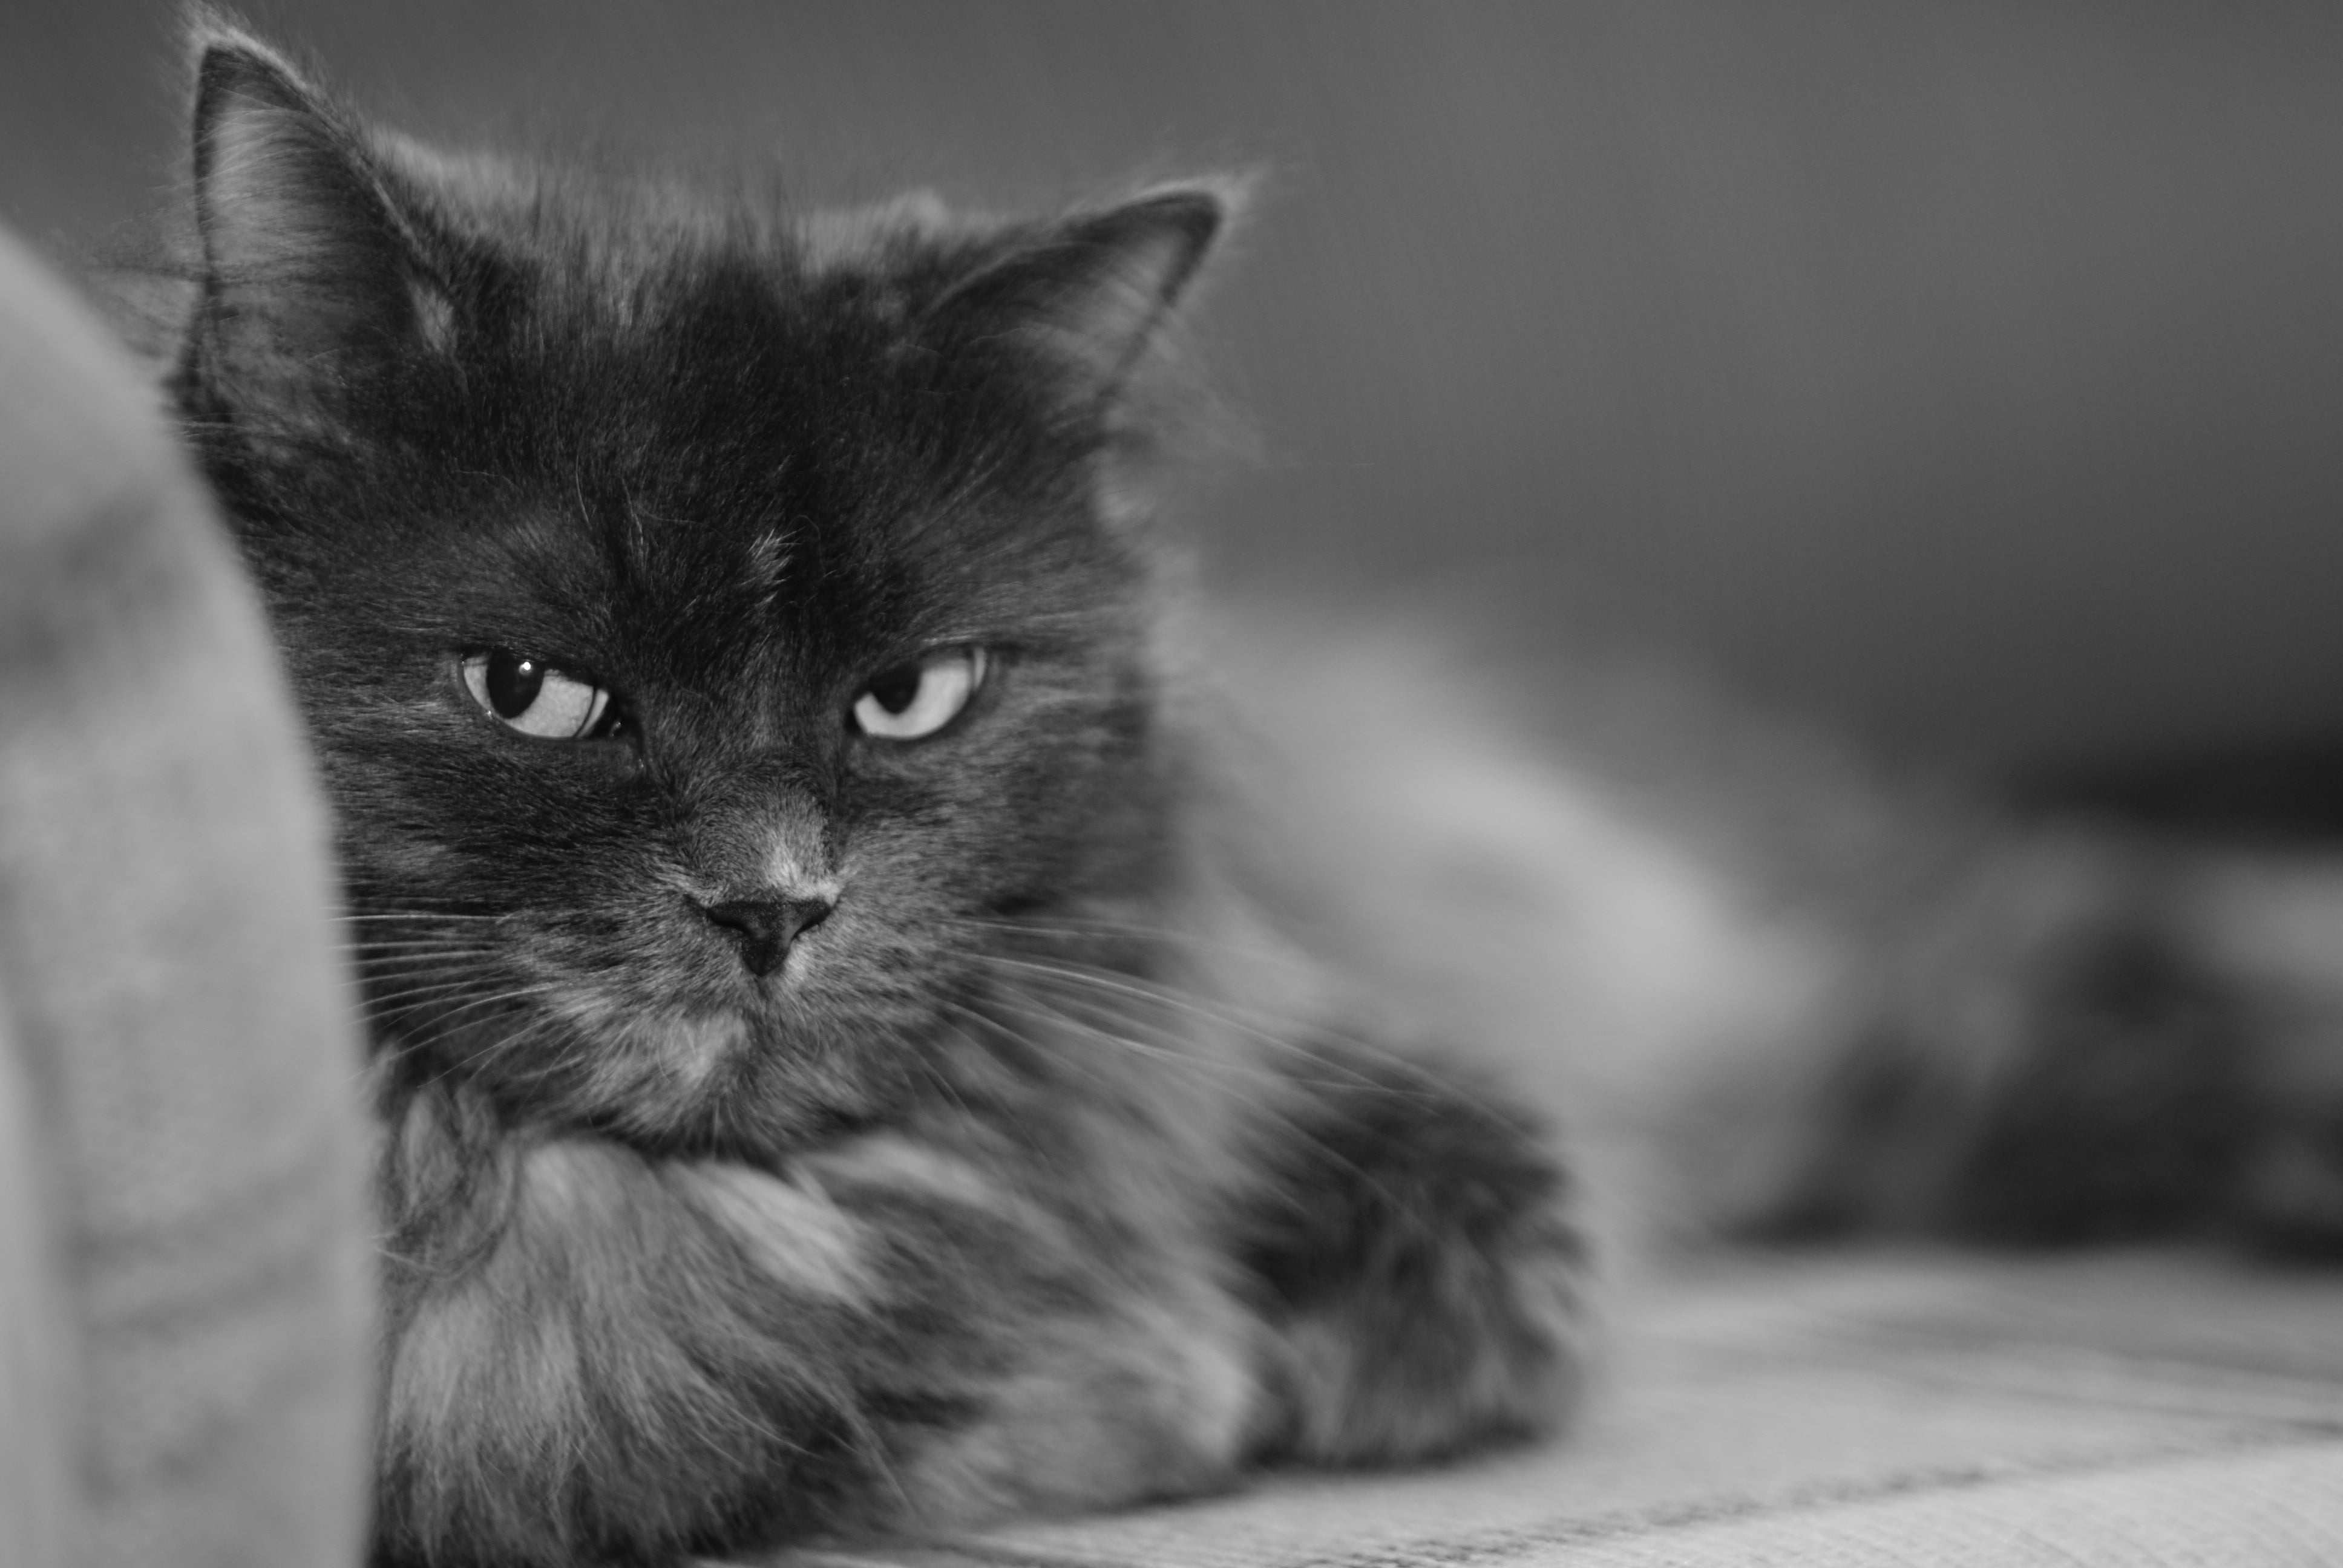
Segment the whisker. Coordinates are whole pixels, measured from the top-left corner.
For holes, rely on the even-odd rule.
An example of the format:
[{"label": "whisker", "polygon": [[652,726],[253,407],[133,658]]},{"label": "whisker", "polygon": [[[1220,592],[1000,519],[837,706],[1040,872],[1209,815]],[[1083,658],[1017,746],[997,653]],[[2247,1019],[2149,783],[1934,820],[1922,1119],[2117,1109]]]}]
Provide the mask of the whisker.
[{"label": "whisker", "polygon": [[[996,993],[994,999],[1035,1021],[1056,1023],[1105,1044],[1205,1075],[1244,1079],[1283,1085],[1293,1081],[1287,1073],[1236,1061],[1201,1057],[1164,1045],[1140,1040],[1052,1006],[1042,998],[1023,992],[1012,994]],[[1020,1031],[1016,1039],[1038,1049],[1049,1050],[1049,1041]]]},{"label": "whisker", "polygon": [[382,954],[361,949],[352,950],[348,955],[353,964],[369,974],[390,974],[421,969],[448,969],[496,959],[501,956],[490,949],[443,950],[417,952]]},{"label": "whisker", "polygon": [[363,999],[363,1010],[370,1017],[386,1012],[413,1012],[417,1000],[432,996],[470,991],[478,989],[478,981],[469,978],[402,988],[390,991],[368,995]]},{"label": "whisker", "polygon": [[1281,1055],[1303,1058],[1345,1074],[1345,1083],[1366,1083],[1367,1077],[1339,1060],[1343,1054],[1367,1060],[1429,1084],[1435,1095],[1452,1091],[1435,1072],[1403,1050],[1317,1020],[1290,1020],[1219,999],[1201,1000],[1194,994],[1114,970],[1096,970],[978,951],[969,958],[993,966],[1014,966],[1032,975],[1146,1000],[1173,1012],[1187,1012],[1239,1031]]},{"label": "whisker", "polygon": [[427,1005],[408,1010],[420,1016],[398,1020],[427,1029],[435,1038],[446,1038],[464,1031],[451,1027],[453,1020],[482,1009],[544,994],[553,988],[538,983],[514,988],[476,998],[443,1010]]},{"label": "whisker", "polygon": [[1209,949],[1237,955],[1254,962],[1272,961],[1287,970],[1308,970],[1313,966],[1305,959],[1281,956],[1262,943],[1213,936],[1164,923],[1118,920],[1104,917],[1065,914],[1005,920],[962,916],[952,917],[954,924],[977,930],[1058,940],[1140,939],[1176,949]]},{"label": "whisker", "polygon": [[1081,990],[1109,999],[1137,1002],[1212,1023],[1280,1051],[1299,1051],[1294,1022],[1256,1014],[1250,1020],[1230,1006],[1206,1003],[1190,993],[1151,984],[1132,976],[987,953],[969,955],[980,965]]},{"label": "whisker", "polygon": [[349,910],[337,911],[327,918],[345,923],[377,921],[419,920],[448,921],[476,920],[495,921],[504,918],[498,915],[455,910],[437,910],[415,908],[393,910]]},{"label": "whisker", "polygon": [[[430,1089],[459,1070],[470,1070],[513,1052],[537,1036],[550,1030],[558,1020],[547,1015],[538,1015],[495,1040],[464,1052],[424,1081],[420,1088]],[[558,1069],[552,1064],[545,1064],[522,1074],[523,1081],[550,1078]]]},{"label": "whisker", "polygon": [[1335,1076],[1320,1080],[1285,1071],[1294,1081],[1334,1088],[1375,1085],[1386,1092],[1403,1092],[1375,1079],[1342,1059],[1346,1055],[1379,1064],[1423,1084],[1426,1098],[1438,1099],[1451,1091],[1428,1067],[1391,1047],[1322,1023],[1277,1018],[1222,1002],[1206,1003],[1191,993],[1151,984],[1129,975],[980,952],[968,955],[977,964],[1025,978],[1029,983],[1051,984],[1099,993],[1102,998],[1151,1004],[1174,1015],[1201,1019],[1254,1041],[1280,1058],[1305,1060]]},{"label": "whisker", "polygon": [[[1407,1211],[1403,1196],[1333,1146],[1327,1139],[1288,1116],[1279,1118],[1287,1131],[1312,1147],[1324,1159],[1351,1174],[1367,1189],[1387,1199],[1397,1211]],[[1054,1062],[1084,1073],[1093,1081],[1119,1088],[1122,1085],[1103,1069],[1091,1067],[1061,1050],[1053,1050],[1043,1039],[1021,1033],[1018,1039],[1049,1054]],[[1043,1004],[1031,1017],[1047,1017],[1083,1032],[1103,1044],[1145,1050],[1149,1048],[1139,1042],[1054,1013]],[[1237,1070],[1233,1064],[1176,1057],[1177,1061],[1206,1072]],[[972,1013],[976,1021],[999,1029],[998,1022]],[[1286,1082],[1299,1081],[1271,1074]]]}]

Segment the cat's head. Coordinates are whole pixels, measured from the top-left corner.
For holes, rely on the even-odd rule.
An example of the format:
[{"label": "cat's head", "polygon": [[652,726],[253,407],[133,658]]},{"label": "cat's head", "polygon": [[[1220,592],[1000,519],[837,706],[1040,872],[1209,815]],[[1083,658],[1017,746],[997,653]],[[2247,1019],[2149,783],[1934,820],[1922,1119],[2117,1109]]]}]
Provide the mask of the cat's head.
[{"label": "cat's head", "polygon": [[1227,216],[1227,186],[1183,184],[1043,223],[958,220],[925,200],[831,216],[433,152],[360,124],[264,44],[216,25],[200,42],[195,146],[203,286],[176,385],[188,427],[262,580],[332,789],[370,1005],[418,1071],[472,1075],[514,1110],[688,1144],[769,1149],[880,1104],[976,983],[991,925],[1128,894],[1159,873],[1168,771],[1153,740],[1145,548],[1108,503],[1110,472],[1144,432],[1132,382]]}]

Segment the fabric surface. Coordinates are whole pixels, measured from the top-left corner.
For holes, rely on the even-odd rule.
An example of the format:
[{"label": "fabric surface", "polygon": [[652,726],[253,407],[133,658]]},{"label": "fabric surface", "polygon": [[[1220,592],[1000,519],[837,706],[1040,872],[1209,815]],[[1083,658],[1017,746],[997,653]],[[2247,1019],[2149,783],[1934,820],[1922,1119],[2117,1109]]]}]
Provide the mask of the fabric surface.
[{"label": "fabric surface", "polygon": [[352,1012],[332,950],[323,814],[255,600],[144,384],[85,310],[20,246],[0,234],[0,1559],[12,1568],[61,1564],[239,1568],[357,1562],[365,1494],[366,1223]]},{"label": "fabric surface", "polygon": [[1431,1473],[1283,1477],[1231,1497],[1107,1518],[1046,1523],[829,1558],[934,1568],[1413,1568],[1417,1565],[1823,1564],[2124,1565],[2343,1563],[2343,1274],[2252,1272],[2207,1259],[2147,1255],[2016,1262],[1979,1257],[1819,1257],[1722,1267],[1647,1289],[1619,1306],[1607,1382],[1568,1441]]}]

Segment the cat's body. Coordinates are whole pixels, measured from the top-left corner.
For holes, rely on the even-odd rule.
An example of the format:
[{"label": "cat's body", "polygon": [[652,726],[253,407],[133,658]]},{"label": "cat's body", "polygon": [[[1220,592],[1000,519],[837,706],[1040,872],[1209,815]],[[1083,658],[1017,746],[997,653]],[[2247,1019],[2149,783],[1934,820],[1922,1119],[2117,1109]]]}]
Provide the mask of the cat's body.
[{"label": "cat's body", "polygon": [[1813,733],[1648,669],[1551,665],[1534,684],[1447,631],[1368,634],[1307,621],[1232,641],[1244,670],[1246,727],[1282,739],[1272,773],[1292,806],[1274,838],[1312,945],[1406,1012],[1403,1036],[1455,1040],[1565,1126],[1580,1186],[1614,1269],[1706,1241],[1900,1235],[2025,1246],[2191,1239],[2315,1256],[2343,1251],[2343,857],[2316,844],[2152,833],[2114,810],[2016,811],[1977,789],[1888,775]]},{"label": "cat's body", "polygon": [[[377,1553],[384,1563],[621,1562],[1199,1491],[1262,1461],[1402,1462],[1555,1425],[1577,1381],[1591,1264],[1586,1216],[1551,1140],[1485,1070],[1507,1062],[1610,1142],[1698,1138],[1703,1211],[1934,1224],[1960,1219],[1960,1162],[1990,1117],[1967,1105],[1911,1182],[1874,1146],[1930,1114],[1926,1095],[1842,1111],[1844,1046],[1884,1030],[1931,1060],[1963,1046],[1897,1028],[1934,1005],[1873,982],[1915,950],[1999,985],[2034,961],[1908,936],[1861,910],[1958,906],[1929,890],[1975,879],[1984,924],[2056,898],[1993,880],[1997,855],[1834,781],[1805,806],[1869,871],[1796,890],[1448,701],[1378,643],[1312,673],[1276,645],[1220,699],[1189,681],[1142,502],[1157,339],[1228,212],[1225,186],[1171,186],[1044,223],[957,219],[921,201],[833,216],[433,154],[358,126],[264,45],[211,26],[198,76],[200,292],[174,384],[188,432],[260,576],[338,809],[354,949],[373,1024],[387,1251]],[[2129,873],[2092,862],[2050,920],[2097,931]],[[1295,766],[1247,803],[1245,734],[1283,740]],[[1691,1081],[1762,1086],[1710,1123],[1674,1110]],[[2002,1034],[2026,1060],[2040,1010],[2018,993]]]}]

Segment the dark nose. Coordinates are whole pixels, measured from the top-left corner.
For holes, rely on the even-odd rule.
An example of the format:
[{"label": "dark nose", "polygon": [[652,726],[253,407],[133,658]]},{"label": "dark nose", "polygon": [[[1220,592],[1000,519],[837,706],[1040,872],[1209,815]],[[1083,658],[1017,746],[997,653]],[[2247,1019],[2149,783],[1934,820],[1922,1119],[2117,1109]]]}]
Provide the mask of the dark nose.
[{"label": "dark nose", "polygon": [[769,900],[736,900],[702,907],[704,917],[736,943],[745,968],[760,978],[780,968],[795,939],[825,919],[834,907],[830,901],[820,899],[787,898]]}]

